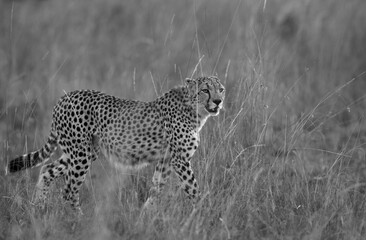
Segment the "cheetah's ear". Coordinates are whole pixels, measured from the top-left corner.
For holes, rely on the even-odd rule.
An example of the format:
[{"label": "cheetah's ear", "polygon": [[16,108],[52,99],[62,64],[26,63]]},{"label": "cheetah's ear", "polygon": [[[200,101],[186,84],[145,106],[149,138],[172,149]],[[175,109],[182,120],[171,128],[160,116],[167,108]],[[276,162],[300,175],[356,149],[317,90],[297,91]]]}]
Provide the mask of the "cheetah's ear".
[{"label": "cheetah's ear", "polygon": [[196,80],[191,78],[186,78],[185,81],[186,85],[189,86],[194,86],[196,84]]}]

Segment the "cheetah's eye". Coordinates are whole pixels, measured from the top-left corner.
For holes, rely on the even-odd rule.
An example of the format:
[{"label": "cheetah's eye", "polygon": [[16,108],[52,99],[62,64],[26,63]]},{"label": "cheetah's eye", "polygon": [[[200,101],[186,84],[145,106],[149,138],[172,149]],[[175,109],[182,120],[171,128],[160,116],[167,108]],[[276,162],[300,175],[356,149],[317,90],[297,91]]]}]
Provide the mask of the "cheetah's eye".
[{"label": "cheetah's eye", "polygon": [[209,93],[209,90],[207,89],[202,89],[202,92],[207,93]]},{"label": "cheetah's eye", "polygon": [[224,90],[224,88],[220,88],[219,91],[221,94]]}]

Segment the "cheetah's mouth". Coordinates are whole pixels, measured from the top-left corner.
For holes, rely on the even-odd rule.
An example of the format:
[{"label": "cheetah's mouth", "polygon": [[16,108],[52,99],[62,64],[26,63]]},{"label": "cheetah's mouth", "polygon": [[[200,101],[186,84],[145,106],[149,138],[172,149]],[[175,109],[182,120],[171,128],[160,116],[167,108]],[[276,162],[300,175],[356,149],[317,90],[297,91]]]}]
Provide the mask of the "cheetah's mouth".
[{"label": "cheetah's mouth", "polygon": [[214,107],[216,108],[212,108],[206,107],[206,110],[210,113],[218,114],[216,113],[218,113],[220,108],[219,107],[219,106]]}]

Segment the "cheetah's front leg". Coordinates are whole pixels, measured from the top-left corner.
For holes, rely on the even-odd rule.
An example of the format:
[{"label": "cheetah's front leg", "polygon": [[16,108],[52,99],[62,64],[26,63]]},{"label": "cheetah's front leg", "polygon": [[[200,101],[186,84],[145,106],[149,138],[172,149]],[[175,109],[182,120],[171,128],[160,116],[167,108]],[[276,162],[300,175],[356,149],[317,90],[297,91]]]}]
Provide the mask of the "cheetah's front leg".
[{"label": "cheetah's front leg", "polygon": [[187,159],[179,158],[172,162],[173,169],[178,176],[181,182],[181,186],[190,199],[196,202],[199,200],[200,193],[196,179],[195,179],[193,171],[191,167],[190,159]]}]

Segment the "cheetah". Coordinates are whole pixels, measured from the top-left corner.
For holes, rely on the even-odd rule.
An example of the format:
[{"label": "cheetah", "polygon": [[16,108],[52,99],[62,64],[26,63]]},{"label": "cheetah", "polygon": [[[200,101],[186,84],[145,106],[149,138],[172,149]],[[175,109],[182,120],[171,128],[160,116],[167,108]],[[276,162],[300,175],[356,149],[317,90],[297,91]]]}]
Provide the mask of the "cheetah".
[{"label": "cheetah", "polygon": [[[36,186],[35,203],[44,203],[51,184],[57,177],[64,176],[65,182],[63,197],[74,209],[82,213],[79,201],[79,190],[93,161],[97,159],[99,153],[101,152],[117,167],[127,167],[138,168],[152,163],[156,164],[152,180],[153,184],[147,202],[152,201],[154,196],[158,196],[165,184],[171,172],[175,172],[179,179],[182,188],[188,197],[196,202],[200,195],[199,188],[192,169],[190,161],[199,144],[200,139],[199,133],[209,116],[217,116],[222,108],[225,95],[225,89],[217,76],[203,76],[195,79],[187,78],[184,85],[176,87],[151,102],[146,102],[122,99],[95,90],[78,90],[68,93],[61,98],[53,109],[53,115],[50,134],[44,146],[39,150],[17,157],[9,162],[7,170],[12,173],[29,168],[43,165]],[[48,164],[43,163],[49,159],[58,146],[62,151],[61,157]]]}]

